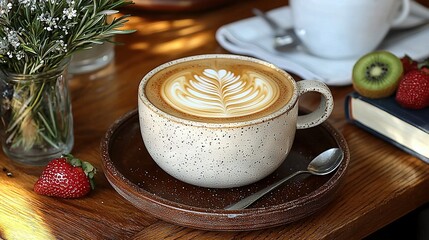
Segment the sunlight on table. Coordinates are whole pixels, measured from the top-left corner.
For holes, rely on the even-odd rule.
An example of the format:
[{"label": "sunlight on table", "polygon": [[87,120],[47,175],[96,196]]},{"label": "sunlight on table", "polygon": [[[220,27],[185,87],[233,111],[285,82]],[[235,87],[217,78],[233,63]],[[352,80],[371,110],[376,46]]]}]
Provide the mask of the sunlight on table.
[{"label": "sunlight on table", "polygon": [[186,49],[196,48],[205,44],[207,38],[212,37],[207,34],[198,34],[188,38],[184,38],[178,39],[164,43],[162,43],[158,44],[151,49],[151,51],[155,54],[165,54],[174,51],[178,51]]},{"label": "sunlight on table", "polygon": [[[55,239],[54,235],[51,232],[49,226],[46,225],[39,213],[34,211],[31,203],[32,199],[28,196],[28,191],[17,186],[10,185],[7,181],[1,181],[0,188],[0,198],[4,205],[0,209],[0,235],[6,239],[12,240],[17,239],[28,239],[28,237],[32,235],[32,239]],[[6,191],[8,194],[4,194]]]},{"label": "sunlight on table", "polygon": [[167,54],[173,51],[178,52],[203,46],[213,37],[213,32],[204,32],[205,26],[198,24],[193,20],[189,19],[169,20],[161,21],[154,23],[150,23],[145,21],[144,17],[131,17],[127,28],[137,30],[136,34],[152,37],[155,35],[161,36],[160,39],[165,39],[155,45],[150,45],[149,43],[142,41],[134,43],[129,47],[132,49],[149,51],[154,54]]}]

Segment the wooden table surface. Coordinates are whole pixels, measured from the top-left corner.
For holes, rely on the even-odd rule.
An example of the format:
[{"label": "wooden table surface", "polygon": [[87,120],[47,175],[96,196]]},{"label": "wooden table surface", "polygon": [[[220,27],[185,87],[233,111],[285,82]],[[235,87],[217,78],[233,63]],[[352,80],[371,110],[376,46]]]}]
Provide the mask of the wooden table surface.
[{"label": "wooden table surface", "polygon": [[[0,158],[0,167],[12,173],[12,177],[7,176],[5,171],[0,172],[0,238],[11,239],[215,239],[358,239],[368,235],[429,201],[429,165],[362,130],[346,122],[343,107],[345,95],[353,90],[351,86],[331,87],[335,100],[335,109],[328,121],[343,134],[349,145],[351,156],[349,168],[337,198],[325,208],[311,216],[288,225],[250,232],[211,232],[182,227],[159,220],[139,210],[124,199],[111,187],[101,169],[100,141],[110,125],[124,114],[137,107],[137,87],[143,75],[161,63],[185,56],[208,53],[228,53],[217,42],[214,37],[216,30],[223,25],[240,19],[252,16],[251,9],[255,7],[266,10],[282,6],[286,1],[249,0],[234,2],[219,8],[197,13],[156,13],[144,11],[127,10],[133,15],[127,27],[138,30],[133,35],[118,36],[116,40],[125,44],[116,47],[116,54],[114,62],[102,70],[89,74],[74,76],[70,82],[74,116],[75,138],[74,155],[95,164],[99,171],[96,177],[97,189],[85,198],[69,200],[39,196],[33,192],[33,185],[43,168],[17,166],[1,153]],[[307,95],[301,102],[303,107],[312,108],[318,102],[315,96]]]}]

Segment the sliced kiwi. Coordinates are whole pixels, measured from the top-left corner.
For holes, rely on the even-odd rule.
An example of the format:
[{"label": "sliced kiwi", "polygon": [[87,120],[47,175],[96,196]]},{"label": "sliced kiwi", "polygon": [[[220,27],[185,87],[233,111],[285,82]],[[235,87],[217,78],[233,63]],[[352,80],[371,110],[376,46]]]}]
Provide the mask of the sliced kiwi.
[{"label": "sliced kiwi", "polygon": [[390,52],[384,51],[375,51],[367,54],[361,57],[356,63],[353,68],[352,77],[353,86],[356,91],[363,96],[370,98],[380,98],[387,97],[393,94],[396,90],[403,73],[403,67],[399,58]]}]

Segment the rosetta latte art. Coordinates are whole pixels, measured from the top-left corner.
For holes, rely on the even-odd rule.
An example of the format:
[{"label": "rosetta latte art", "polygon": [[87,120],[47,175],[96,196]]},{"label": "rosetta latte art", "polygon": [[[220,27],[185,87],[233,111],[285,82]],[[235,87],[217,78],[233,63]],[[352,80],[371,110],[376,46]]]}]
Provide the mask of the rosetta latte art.
[{"label": "rosetta latte art", "polygon": [[236,76],[233,72],[222,69],[220,70],[206,69],[199,75],[190,73],[172,77],[165,82],[162,88],[163,90],[161,94],[165,101],[174,108],[187,114],[201,117],[218,118],[239,117],[255,113],[264,110],[277,100],[279,96],[279,88],[276,82],[257,73],[252,71],[245,71]]}]

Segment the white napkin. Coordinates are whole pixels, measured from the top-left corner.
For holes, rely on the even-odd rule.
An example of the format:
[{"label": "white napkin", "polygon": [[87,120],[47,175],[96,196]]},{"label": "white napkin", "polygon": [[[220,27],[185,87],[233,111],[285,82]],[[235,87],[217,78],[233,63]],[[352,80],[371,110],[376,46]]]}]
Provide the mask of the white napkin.
[{"label": "white napkin", "polygon": [[[228,24],[219,28],[216,34],[216,38],[220,45],[227,50],[233,53],[253,56],[272,63],[289,72],[294,73],[305,79],[315,79],[320,80],[331,86],[339,86],[351,84],[351,74],[353,66],[357,59],[335,60],[321,58],[308,54],[304,49],[300,48],[286,52],[279,52],[275,50],[272,45],[273,33],[267,24],[259,17],[253,17]],[[425,27],[412,30],[407,29],[429,20],[429,10],[417,3],[411,2],[412,13],[406,21],[402,25],[396,28],[404,31],[389,35],[378,48],[390,51],[400,57],[406,54],[415,59],[420,60],[429,56],[429,25],[425,25]],[[286,6],[266,12],[270,17],[277,21],[279,25],[286,28],[292,26],[292,22],[290,8]]]}]

